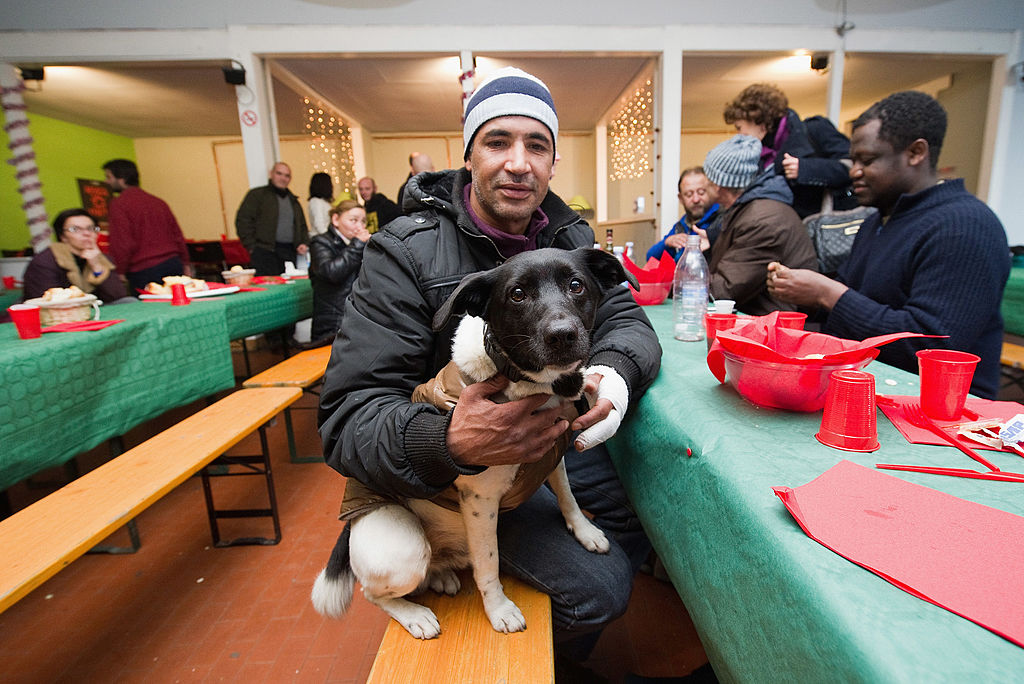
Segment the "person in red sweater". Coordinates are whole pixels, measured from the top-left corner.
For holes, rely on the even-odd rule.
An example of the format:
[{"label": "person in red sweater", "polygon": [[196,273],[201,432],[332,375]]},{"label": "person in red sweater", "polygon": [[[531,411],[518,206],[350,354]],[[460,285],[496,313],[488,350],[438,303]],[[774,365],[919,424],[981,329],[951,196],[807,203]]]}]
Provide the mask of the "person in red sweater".
[{"label": "person in red sweater", "polygon": [[125,159],[114,159],[103,165],[106,181],[119,196],[110,202],[109,212],[110,254],[119,271],[125,275],[133,292],[144,289],[148,282],[160,282],[164,276],[185,274],[189,258],[184,236],[167,203],[139,188],[139,175],[136,163]]}]

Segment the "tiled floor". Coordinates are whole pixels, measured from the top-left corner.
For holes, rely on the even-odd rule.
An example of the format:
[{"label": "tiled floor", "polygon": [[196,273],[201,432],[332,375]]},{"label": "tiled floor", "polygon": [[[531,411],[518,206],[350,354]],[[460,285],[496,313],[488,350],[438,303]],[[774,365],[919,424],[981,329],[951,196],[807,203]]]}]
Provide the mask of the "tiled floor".
[{"label": "tiled floor", "polygon": [[[386,616],[359,596],[343,620],[324,619],[314,612],[307,595],[340,530],[336,517],[344,479],[321,464],[289,463],[282,420],[269,431],[284,538],[279,545],[212,549],[200,481],[192,477],[138,517],[143,547],[132,555],[84,555],[0,616],[0,680],[11,683],[74,682],[365,682],[387,621]],[[588,665],[615,684],[631,672],[647,676],[681,676],[706,662],[706,656],[683,606],[670,585],[641,574],[626,616],[606,629]],[[222,478],[213,484],[219,506],[261,506],[256,478]],[[129,447],[202,406],[198,403],[156,419],[127,435]],[[18,485],[9,492],[15,509],[46,493],[45,482],[63,475],[56,469],[37,477],[38,486]],[[300,449],[319,449],[314,427],[314,411],[297,411],[295,421]],[[225,521],[224,537],[269,533],[269,520]],[[254,373],[278,360],[263,352],[254,358]],[[105,451],[100,448],[80,458],[85,468],[100,461]],[[254,436],[235,448],[240,453],[252,453],[258,444]],[[114,543],[127,544],[127,535],[122,529],[111,538]]]}]

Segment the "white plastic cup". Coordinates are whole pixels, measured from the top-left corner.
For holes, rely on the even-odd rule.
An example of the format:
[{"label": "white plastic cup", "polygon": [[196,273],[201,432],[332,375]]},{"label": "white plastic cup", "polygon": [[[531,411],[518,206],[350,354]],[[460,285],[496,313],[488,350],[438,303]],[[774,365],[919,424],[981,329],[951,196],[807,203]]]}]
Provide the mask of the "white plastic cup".
[{"label": "white plastic cup", "polygon": [[[717,299],[714,303],[713,313],[722,314],[729,314],[733,313],[735,305],[735,300]],[[713,311],[709,304],[709,313]]]}]

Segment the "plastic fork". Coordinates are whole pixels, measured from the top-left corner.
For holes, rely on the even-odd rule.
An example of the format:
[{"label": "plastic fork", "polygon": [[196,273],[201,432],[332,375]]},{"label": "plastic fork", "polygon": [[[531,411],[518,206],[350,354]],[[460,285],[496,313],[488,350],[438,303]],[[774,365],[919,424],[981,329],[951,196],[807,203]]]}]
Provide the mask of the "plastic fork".
[{"label": "plastic fork", "polygon": [[995,472],[1001,472],[999,468],[973,450],[960,443],[957,439],[947,433],[924,413],[919,404],[909,402],[904,404],[901,409],[908,422],[917,427],[927,429],[977,462]]}]

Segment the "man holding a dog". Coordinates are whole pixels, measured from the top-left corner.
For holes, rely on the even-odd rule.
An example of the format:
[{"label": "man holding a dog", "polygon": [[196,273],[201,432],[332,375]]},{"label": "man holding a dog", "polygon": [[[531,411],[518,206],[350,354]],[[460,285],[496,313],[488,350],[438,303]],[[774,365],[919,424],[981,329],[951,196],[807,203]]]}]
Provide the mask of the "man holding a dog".
[{"label": "man holding a dog", "polygon": [[609,423],[615,386],[626,389],[615,401],[633,407],[658,373],[661,351],[655,333],[626,288],[613,287],[599,303],[589,365],[608,367],[606,376],[593,374],[587,377],[588,395],[596,398],[571,425],[553,409],[534,412],[549,398],[542,394],[498,405],[489,398],[509,383],[502,375],[465,387],[455,408],[445,413],[429,404],[409,401],[413,388],[436,375],[451,359],[452,323],[435,333],[431,319],[465,275],[492,268],[517,253],[542,247],[572,249],[594,245],[593,230],[547,187],[553,174],[558,122],[549,90],[540,80],[517,69],[506,68],[482,83],[467,103],[464,128],[465,168],[417,175],[406,185],[406,207],[413,201],[419,207],[375,234],[366,248],[362,270],[346,305],[345,326],[335,342],[321,400],[320,422],[326,460],[332,467],[383,495],[398,499],[435,497],[460,475],[479,473],[489,465],[535,462],[568,430],[578,433],[565,461],[574,495],[612,541],[609,554],[588,553],[566,530],[552,492],[543,487],[522,505],[499,516],[498,534],[501,569],[551,595],[558,654],[579,662],[585,660],[601,628],[626,610],[634,574],[651,547],[627,499],[603,443],[618,425]]}]

